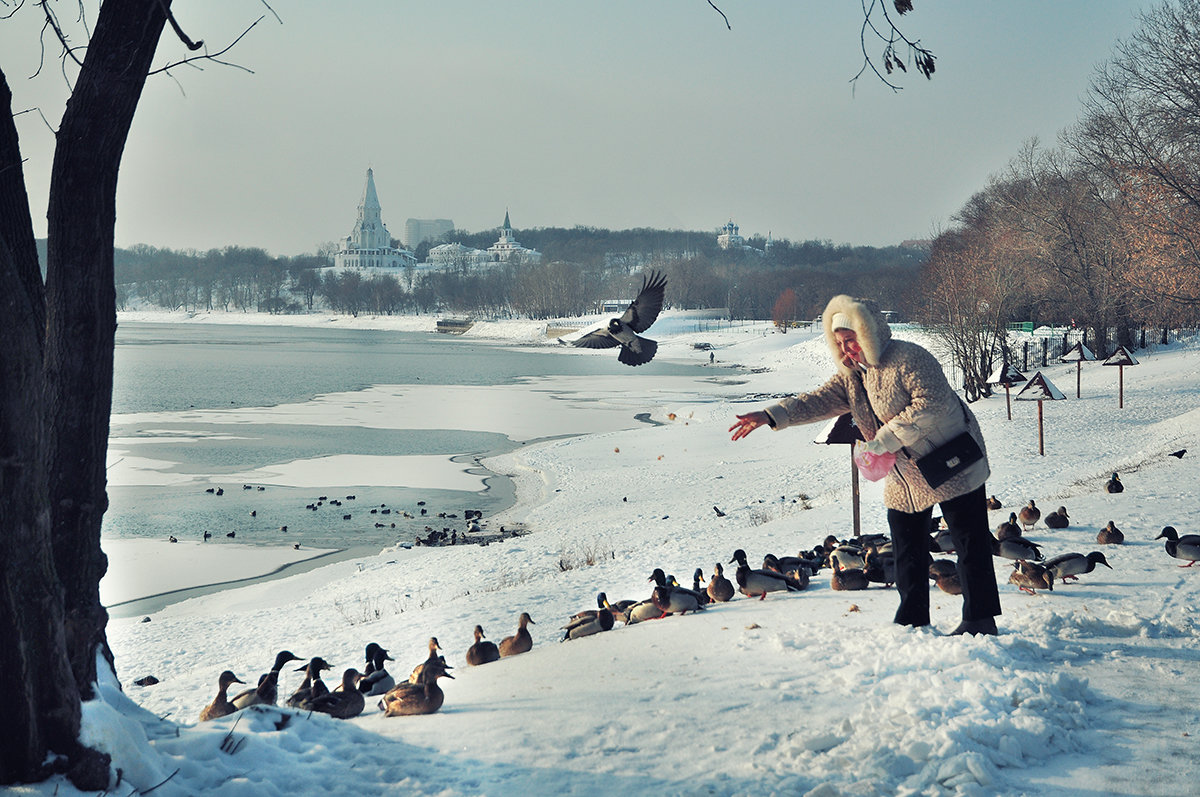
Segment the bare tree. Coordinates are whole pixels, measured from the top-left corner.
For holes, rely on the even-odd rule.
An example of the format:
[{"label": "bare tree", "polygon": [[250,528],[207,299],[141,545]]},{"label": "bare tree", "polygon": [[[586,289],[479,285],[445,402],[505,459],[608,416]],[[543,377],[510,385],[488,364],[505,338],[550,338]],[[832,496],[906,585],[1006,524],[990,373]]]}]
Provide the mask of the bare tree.
[{"label": "bare tree", "polygon": [[1067,135],[1068,143],[1092,169],[1106,174],[1126,204],[1128,224],[1126,230],[1136,265],[1129,274],[1131,287],[1140,293],[1147,311],[1162,313],[1165,306],[1200,307],[1200,93],[1195,80],[1200,71],[1200,0],[1179,0],[1159,5],[1141,15],[1141,26],[1128,40],[1118,44],[1112,58],[1096,72],[1088,96],[1082,121]]},{"label": "bare tree", "polygon": [[1124,204],[1103,175],[1062,151],[1045,150],[1034,140],[1010,164],[1004,179],[995,183],[993,191],[1011,230],[1024,238],[1024,246],[1034,267],[1050,280],[1043,283],[1045,298],[1058,303],[1058,311],[1093,329],[1098,354],[1106,354],[1109,328],[1115,325],[1121,342],[1127,342],[1132,309],[1127,276],[1131,266],[1130,251],[1124,236]]},{"label": "bare tree", "polygon": [[78,744],[82,700],[93,696],[98,653],[110,659],[105,632],[107,614],[99,600],[99,582],[107,566],[100,544],[100,525],[107,503],[105,484],[116,319],[113,262],[117,176],[125,143],[161,35],[168,20],[192,50],[200,49],[170,20],[170,0],[108,0],[102,4],[81,62],[78,48],[71,48],[50,2],[33,6],[45,16],[45,29],[58,36],[66,61],[79,67],[56,137],[48,207],[46,282],[42,286],[9,86],[0,69],[0,281],[16,288],[0,298],[0,408],[0,523],[5,552],[0,559],[0,670],[6,674],[5,744],[0,745],[0,784],[40,779],[65,770],[77,787],[90,791],[108,788],[108,758]]},{"label": "bare tree", "polygon": [[1003,360],[1007,351],[1007,322],[1017,305],[1022,303],[1028,280],[1023,257],[1012,244],[1013,235],[984,210],[988,204],[985,193],[974,198],[956,218],[963,226],[938,236],[923,276],[927,300],[922,314],[923,320],[931,326],[962,374],[964,392],[969,402],[991,394],[987,379],[997,362]]}]

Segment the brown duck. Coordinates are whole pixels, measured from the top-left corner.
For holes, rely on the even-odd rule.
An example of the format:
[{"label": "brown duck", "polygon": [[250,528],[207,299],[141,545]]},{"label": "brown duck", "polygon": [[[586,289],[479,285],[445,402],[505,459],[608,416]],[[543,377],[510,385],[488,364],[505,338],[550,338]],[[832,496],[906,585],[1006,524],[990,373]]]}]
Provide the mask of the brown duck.
[{"label": "brown duck", "polygon": [[1035,562],[1021,560],[1014,562],[1014,569],[1009,578],[1009,583],[1017,585],[1019,589],[1030,594],[1036,594],[1037,589],[1053,591],[1054,572],[1049,568]]},{"label": "brown duck", "polygon": [[437,680],[442,677],[453,678],[446,670],[445,662],[436,660],[422,670],[420,683],[401,683],[385,694],[378,705],[387,717],[429,714],[437,712],[444,703],[444,693],[437,684]]},{"label": "brown duck", "polygon": [[707,586],[706,591],[711,601],[716,602],[726,602],[732,599],[735,593],[735,589],[732,583],[724,576],[722,563],[718,562],[714,566],[714,570]]},{"label": "brown duck", "polygon": [[1116,527],[1114,522],[1111,519],[1106,526],[1097,533],[1097,544],[1123,544],[1125,539],[1122,531]]},{"label": "brown duck", "polygon": [[1019,511],[1018,518],[1025,530],[1031,529],[1041,517],[1041,511],[1035,506],[1035,502],[1031,499],[1027,505]]},{"label": "brown duck", "polygon": [[1065,506],[1060,506],[1058,509],[1047,514],[1044,519],[1045,525],[1051,529],[1064,529],[1069,527],[1069,517]]},{"label": "brown duck", "polygon": [[301,705],[301,708],[327,714],[338,719],[350,719],[361,714],[365,706],[365,696],[357,689],[357,685],[362,676],[356,668],[350,668],[344,671],[340,690],[332,692],[313,698]]},{"label": "brown duck", "polygon": [[869,582],[865,570],[857,568],[843,569],[840,563],[835,558],[833,562],[834,572],[831,578],[831,589],[839,591],[863,590],[868,588]]},{"label": "brown duck", "polygon": [[481,625],[476,625],[474,629],[474,642],[468,649],[466,653],[466,660],[469,666],[476,666],[499,660],[501,654],[496,644],[486,640]]},{"label": "brown duck", "polygon": [[498,646],[501,657],[507,657],[527,652],[532,649],[533,641],[531,635],[527,628],[527,624],[536,624],[527,612],[523,612],[519,618],[518,630],[515,635],[505,637]]},{"label": "brown duck", "polygon": [[211,703],[202,710],[199,717],[199,721],[207,721],[229,715],[238,710],[228,698],[227,693],[229,686],[234,683],[245,684],[232,671],[226,670],[219,677],[219,686],[217,695]]},{"label": "brown duck", "polygon": [[426,660],[414,668],[408,680],[409,684],[417,684],[422,682],[422,674],[426,668],[438,664],[447,669],[453,669],[445,663],[445,659],[437,652],[441,649],[436,637],[430,637],[428,644],[429,653]]},{"label": "brown duck", "polygon": [[939,559],[931,562],[929,570],[929,576],[944,593],[955,595],[962,595],[962,587],[958,572],[957,563],[946,559]]}]

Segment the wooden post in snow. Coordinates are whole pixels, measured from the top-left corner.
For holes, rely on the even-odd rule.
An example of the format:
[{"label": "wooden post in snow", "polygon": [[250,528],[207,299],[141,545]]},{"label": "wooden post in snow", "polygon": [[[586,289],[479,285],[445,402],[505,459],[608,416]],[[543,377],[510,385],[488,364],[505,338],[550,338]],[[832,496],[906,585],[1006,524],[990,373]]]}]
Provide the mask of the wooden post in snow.
[{"label": "wooden post in snow", "polygon": [[861,514],[860,507],[859,474],[853,459],[853,445],[856,441],[864,439],[851,414],[847,413],[833,420],[823,428],[820,434],[814,439],[814,443],[825,444],[847,444],[850,453],[851,463],[853,534],[856,538],[861,535]]}]

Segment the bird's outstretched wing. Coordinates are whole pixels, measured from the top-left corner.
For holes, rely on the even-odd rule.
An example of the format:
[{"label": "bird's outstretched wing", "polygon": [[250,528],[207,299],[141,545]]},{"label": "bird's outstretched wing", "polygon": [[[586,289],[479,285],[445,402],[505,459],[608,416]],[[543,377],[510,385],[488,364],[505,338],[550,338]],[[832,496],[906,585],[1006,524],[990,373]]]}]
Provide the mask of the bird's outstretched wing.
[{"label": "bird's outstretched wing", "polygon": [[640,336],[636,337],[637,348],[627,345],[623,346],[617,360],[625,365],[638,366],[647,363],[652,360],[656,353],[658,345],[655,341]]},{"label": "bird's outstretched wing", "polygon": [[605,329],[601,328],[580,337],[572,342],[573,346],[577,347],[598,349],[614,347],[620,345],[617,340],[607,333]]},{"label": "bird's outstretched wing", "polygon": [[644,332],[655,322],[663,306],[665,287],[667,283],[665,276],[658,272],[651,272],[650,277],[643,277],[643,286],[637,297],[629,306],[620,320],[636,332]]}]

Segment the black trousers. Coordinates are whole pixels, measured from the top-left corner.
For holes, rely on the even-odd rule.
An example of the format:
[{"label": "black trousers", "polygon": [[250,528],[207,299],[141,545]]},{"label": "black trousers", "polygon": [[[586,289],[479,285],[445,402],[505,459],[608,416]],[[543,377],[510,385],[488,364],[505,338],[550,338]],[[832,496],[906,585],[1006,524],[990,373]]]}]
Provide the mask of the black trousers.
[{"label": "black trousers", "polygon": [[[958,574],[962,589],[963,607],[962,616],[963,620],[981,620],[1001,614],[1001,610],[992,553],[992,537],[989,529],[984,485],[975,490],[941,503],[940,508],[956,549]],[[896,584],[900,597],[900,605],[895,616],[894,623],[915,626],[929,625],[930,588],[929,567],[931,561],[930,538],[932,507],[916,513],[909,513],[888,509],[888,516],[896,567]]]}]

